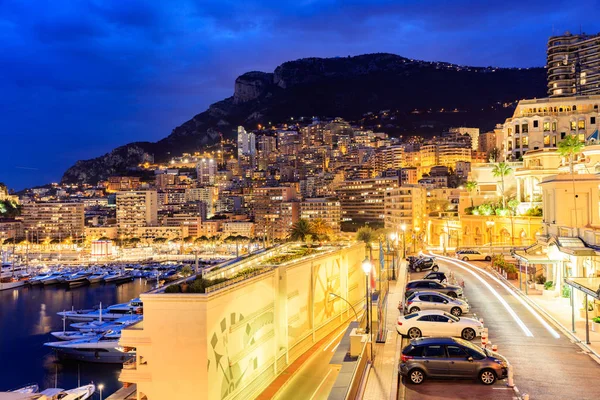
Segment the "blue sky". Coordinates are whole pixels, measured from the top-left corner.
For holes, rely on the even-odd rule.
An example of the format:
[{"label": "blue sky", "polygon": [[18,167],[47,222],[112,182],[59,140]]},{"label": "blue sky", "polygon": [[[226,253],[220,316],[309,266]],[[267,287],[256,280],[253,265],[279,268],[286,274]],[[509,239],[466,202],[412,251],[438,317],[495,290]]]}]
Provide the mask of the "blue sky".
[{"label": "blue sky", "polygon": [[388,1],[384,0],[210,1],[170,1],[0,0],[0,180],[17,189],[59,180],[63,171],[77,160],[98,156],[119,145],[138,140],[155,141],[168,135],[172,129],[203,110],[211,103],[232,95],[235,77],[250,70],[271,71],[282,62],[309,56],[324,57],[389,52],[412,58],[482,66],[542,66],[545,61],[545,48],[548,37],[565,31],[595,33],[600,31],[600,23],[596,15],[597,1],[585,0],[574,2],[544,0],[490,2],[484,1]]}]

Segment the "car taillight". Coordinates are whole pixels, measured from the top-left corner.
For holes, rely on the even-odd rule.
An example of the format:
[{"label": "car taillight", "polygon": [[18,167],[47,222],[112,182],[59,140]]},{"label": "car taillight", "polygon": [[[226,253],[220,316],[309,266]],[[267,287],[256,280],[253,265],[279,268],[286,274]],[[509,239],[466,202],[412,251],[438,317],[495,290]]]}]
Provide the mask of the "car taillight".
[{"label": "car taillight", "polygon": [[402,324],[402,323],[399,319],[397,323],[400,327]]},{"label": "car taillight", "polygon": [[401,357],[401,361],[404,362],[408,361],[409,360],[415,358],[411,356],[409,356],[402,354]]},{"label": "car taillight", "polygon": [[409,301],[408,300],[407,305],[411,305],[413,302],[414,301]]}]

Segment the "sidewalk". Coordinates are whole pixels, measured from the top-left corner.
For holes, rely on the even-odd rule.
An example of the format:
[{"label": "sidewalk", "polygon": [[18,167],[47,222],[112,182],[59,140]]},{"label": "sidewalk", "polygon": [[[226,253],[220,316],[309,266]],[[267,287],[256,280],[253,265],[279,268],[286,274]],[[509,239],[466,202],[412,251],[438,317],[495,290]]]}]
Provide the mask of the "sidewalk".
[{"label": "sidewalk", "polygon": [[388,332],[385,343],[373,343],[374,360],[368,376],[366,386],[364,392],[363,399],[370,400],[397,399],[398,386],[398,364],[401,348],[401,338],[396,331],[396,325],[399,314],[398,305],[402,299],[406,282],[406,262],[403,261],[399,267],[398,277],[398,281],[390,281],[390,291],[388,295],[387,314],[387,326]]}]

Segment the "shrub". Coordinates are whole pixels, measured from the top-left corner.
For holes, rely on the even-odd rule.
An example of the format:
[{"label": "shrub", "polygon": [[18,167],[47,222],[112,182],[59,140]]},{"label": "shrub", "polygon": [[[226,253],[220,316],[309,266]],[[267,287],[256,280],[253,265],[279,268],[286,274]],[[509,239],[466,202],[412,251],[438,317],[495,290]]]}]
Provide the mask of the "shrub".
[{"label": "shrub", "polygon": [[184,277],[191,276],[193,272],[191,266],[187,265],[182,268],[181,273]]},{"label": "shrub", "polygon": [[546,281],[544,284],[544,290],[552,290],[554,287],[554,282],[552,281]]},{"label": "shrub", "polygon": [[473,215],[473,212],[476,207],[466,207],[464,211],[466,215]]},{"label": "shrub", "polygon": [[567,285],[564,285],[562,289],[562,297],[565,298],[570,298],[571,292],[571,287]]},{"label": "shrub", "polygon": [[516,273],[517,271],[517,269],[514,264],[510,263],[506,263],[506,265],[504,269],[507,273]]},{"label": "shrub", "polygon": [[544,275],[540,275],[536,277],[536,283],[544,285],[546,281],[546,277]]},{"label": "shrub", "polygon": [[596,323],[600,324],[600,316],[594,318],[591,320],[595,323]]},{"label": "shrub", "polygon": [[171,285],[166,287],[165,289],[165,293],[181,293],[182,291],[181,286],[177,284],[173,285]]}]

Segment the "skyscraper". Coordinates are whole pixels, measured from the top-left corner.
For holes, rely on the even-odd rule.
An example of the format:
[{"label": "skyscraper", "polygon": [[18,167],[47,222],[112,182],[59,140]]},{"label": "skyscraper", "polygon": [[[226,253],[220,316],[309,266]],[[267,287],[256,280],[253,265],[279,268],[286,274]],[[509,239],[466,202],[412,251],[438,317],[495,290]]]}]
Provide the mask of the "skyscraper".
[{"label": "skyscraper", "polygon": [[212,158],[203,158],[198,161],[196,168],[197,172],[197,180],[200,185],[214,185],[217,172],[217,162]]},{"label": "skyscraper", "polygon": [[255,156],[256,152],[255,134],[251,132],[249,134],[242,126],[238,126],[238,138],[237,142],[238,148],[238,158],[245,156]]},{"label": "skyscraper", "polygon": [[578,95],[591,95],[600,94],[600,34],[592,35],[583,34],[575,35],[566,32],[563,36],[552,36],[548,41],[547,56],[548,97],[557,97]]}]

